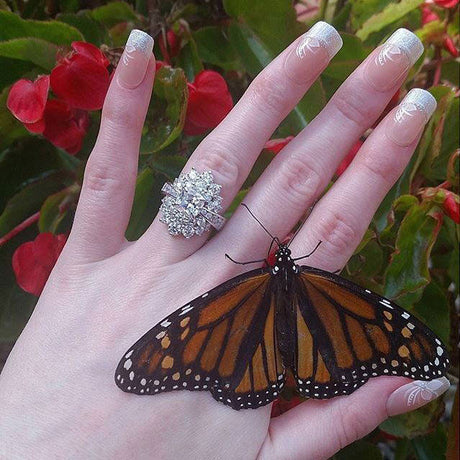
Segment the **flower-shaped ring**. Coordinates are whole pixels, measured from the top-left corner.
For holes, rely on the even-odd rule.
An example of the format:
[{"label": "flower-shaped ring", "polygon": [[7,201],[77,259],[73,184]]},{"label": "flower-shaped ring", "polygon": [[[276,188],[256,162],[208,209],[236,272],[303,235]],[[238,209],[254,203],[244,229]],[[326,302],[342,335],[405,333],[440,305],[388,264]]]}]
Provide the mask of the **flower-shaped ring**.
[{"label": "flower-shaped ring", "polygon": [[222,228],[225,223],[225,218],[218,214],[222,208],[222,198],[220,194],[222,186],[215,183],[211,171],[199,172],[192,168],[188,173],[183,173],[171,183],[167,182],[162,188],[162,192],[166,195],[162,200],[160,211],[161,215],[160,221],[168,225],[168,230],[171,235],[183,235],[186,239],[196,235],[200,235],[210,230],[211,226],[218,230]]}]

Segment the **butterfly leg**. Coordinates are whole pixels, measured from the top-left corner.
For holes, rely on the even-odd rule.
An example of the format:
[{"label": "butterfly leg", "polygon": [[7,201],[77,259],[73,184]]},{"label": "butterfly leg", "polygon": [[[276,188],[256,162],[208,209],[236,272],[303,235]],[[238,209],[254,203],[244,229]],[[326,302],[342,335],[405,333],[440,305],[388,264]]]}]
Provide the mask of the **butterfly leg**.
[{"label": "butterfly leg", "polygon": [[252,261],[242,262],[234,260],[232,257],[227,254],[225,254],[225,257],[229,259],[231,261],[236,264],[242,265],[246,265],[256,263],[260,263],[264,262],[268,264],[268,261],[265,259],[258,260]]},{"label": "butterfly leg", "polygon": [[302,259],[307,258],[314,254],[318,248],[322,243],[322,241],[320,240],[313,250],[309,253],[303,256],[296,258],[292,259],[295,261],[301,260]]}]

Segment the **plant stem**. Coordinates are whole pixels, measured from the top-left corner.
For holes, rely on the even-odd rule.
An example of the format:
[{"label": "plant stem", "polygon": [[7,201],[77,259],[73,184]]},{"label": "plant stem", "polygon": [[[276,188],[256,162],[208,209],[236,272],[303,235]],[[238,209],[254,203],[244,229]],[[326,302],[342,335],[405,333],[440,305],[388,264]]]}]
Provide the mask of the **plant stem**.
[{"label": "plant stem", "polygon": [[8,233],[1,238],[0,239],[0,246],[1,246],[7,242],[19,233],[24,230],[31,225],[39,220],[40,214],[40,212],[36,212],[36,213],[29,217],[21,223],[14,228]]}]

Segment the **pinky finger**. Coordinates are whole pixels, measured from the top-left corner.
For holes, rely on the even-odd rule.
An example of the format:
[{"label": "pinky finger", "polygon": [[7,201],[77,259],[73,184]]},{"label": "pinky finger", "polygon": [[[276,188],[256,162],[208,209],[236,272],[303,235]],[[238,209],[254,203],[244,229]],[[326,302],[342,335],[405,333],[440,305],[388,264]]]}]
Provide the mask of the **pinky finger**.
[{"label": "pinky finger", "polygon": [[420,407],[440,396],[449,388],[450,384],[446,377],[429,381],[415,381],[408,383],[406,378],[398,377],[380,377],[370,381],[364,386],[348,396],[337,397],[329,400],[313,400],[305,402],[271,421],[269,434],[261,450],[261,457],[265,459],[273,458],[306,459],[304,458],[327,459],[342,448],[369,433],[388,417],[410,411]]}]

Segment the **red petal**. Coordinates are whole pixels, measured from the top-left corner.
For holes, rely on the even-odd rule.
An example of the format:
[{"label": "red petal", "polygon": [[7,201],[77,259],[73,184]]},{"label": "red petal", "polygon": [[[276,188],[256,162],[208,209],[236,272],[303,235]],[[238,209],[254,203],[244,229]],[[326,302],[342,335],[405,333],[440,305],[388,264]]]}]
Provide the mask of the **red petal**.
[{"label": "red petal", "polygon": [[272,139],[266,142],[264,149],[268,150],[276,154],[280,152],[294,137],[295,136],[289,136],[285,138],[273,139]]},{"label": "red petal", "polygon": [[176,35],[174,31],[170,29],[170,30],[167,31],[166,36],[167,41],[169,46],[169,55],[171,58],[176,56],[179,52],[180,51],[181,39],[178,35]]},{"label": "red petal", "polygon": [[87,113],[81,113],[81,111],[72,110],[64,101],[58,100],[50,100],[47,104],[44,115],[45,127],[43,134],[48,140],[58,147],[65,149],[68,153],[73,154],[77,153],[81,148],[82,142],[88,126],[88,117]]},{"label": "red petal", "polygon": [[451,37],[449,36],[445,36],[443,44],[445,49],[454,57],[458,57],[459,53]]},{"label": "red petal", "polygon": [[460,223],[460,201],[456,195],[452,192],[446,191],[446,198],[443,204],[443,208],[446,215],[450,217],[452,220],[458,224]]},{"label": "red petal", "polygon": [[18,285],[25,291],[38,296],[42,291],[52,269],[61,252],[66,240],[66,235],[54,235],[50,233],[42,233],[33,241],[25,243],[19,246],[13,254],[12,263]]},{"label": "red petal", "polygon": [[426,24],[433,21],[440,20],[439,16],[434,12],[431,10],[429,6],[425,5],[422,8],[422,25]]},{"label": "red petal", "polygon": [[73,107],[85,110],[96,110],[101,109],[109,86],[110,80],[108,71],[104,66],[85,56],[80,54],[76,54],[65,60],[54,68],[51,74],[51,86],[56,95],[57,95]]},{"label": "red petal", "polygon": [[24,126],[28,131],[33,133],[42,134],[45,128],[45,123],[43,118],[38,121],[34,123],[24,123]]},{"label": "red petal", "polygon": [[34,123],[40,120],[42,117],[49,91],[50,79],[48,75],[37,78],[34,82],[24,79],[19,80],[11,87],[7,101],[7,107],[17,119],[24,123]]},{"label": "red petal", "polygon": [[437,5],[444,8],[451,8],[455,7],[458,3],[459,0],[434,0]]},{"label": "red petal", "polygon": [[79,54],[87,57],[91,59],[105,67],[107,67],[110,63],[110,62],[98,47],[90,43],[78,41],[72,43],[72,47],[75,52]]},{"label": "red petal", "polygon": [[206,70],[199,73],[192,84],[188,83],[189,92],[189,96],[184,133],[191,135],[200,134],[204,132],[208,129],[217,126],[229,112],[233,106],[233,102],[226,83],[222,76],[214,71]]}]

